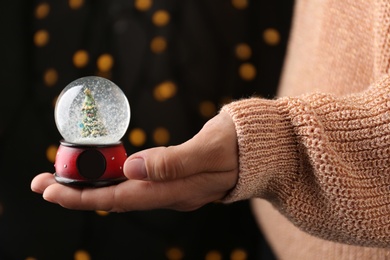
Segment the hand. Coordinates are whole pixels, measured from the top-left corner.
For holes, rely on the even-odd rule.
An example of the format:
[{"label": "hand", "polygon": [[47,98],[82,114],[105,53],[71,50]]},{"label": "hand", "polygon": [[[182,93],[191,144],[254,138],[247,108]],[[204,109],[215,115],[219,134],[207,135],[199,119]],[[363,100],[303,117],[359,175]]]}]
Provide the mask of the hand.
[{"label": "hand", "polygon": [[184,211],[194,210],[206,204],[223,198],[236,184],[238,177],[238,157],[237,140],[234,123],[227,113],[223,112],[206,123],[200,132],[191,139],[184,143],[176,146],[152,148],[131,155],[124,164],[124,173],[128,179],[120,184],[101,188],[74,188],[62,185],[56,182],[53,175],[49,173],[43,173],[35,177],[30,185],[33,192],[42,193],[44,199],[70,209],[89,210],[99,210],[119,212],[160,208],[166,208]]}]

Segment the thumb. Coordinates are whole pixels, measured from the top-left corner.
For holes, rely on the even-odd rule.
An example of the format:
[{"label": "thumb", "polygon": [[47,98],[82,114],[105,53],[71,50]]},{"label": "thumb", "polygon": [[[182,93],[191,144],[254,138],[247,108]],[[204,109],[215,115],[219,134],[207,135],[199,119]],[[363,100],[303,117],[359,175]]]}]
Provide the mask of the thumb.
[{"label": "thumb", "polygon": [[224,113],[221,113],[206,123],[200,132],[191,139],[184,143],[176,146],[151,148],[132,155],[127,159],[124,165],[124,172],[127,178],[132,179],[160,181],[168,181],[187,177],[199,173],[226,172],[234,170],[238,167],[237,142],[235,128],[230,116]]},{"label": "thumb", "polygon": [[148,149],[132,155],[126,161],[124,165],[124,172],[127,178],[132,179],[144,180],[159,181],[166,181],[184,177],[190,173],[190,167],[185,170],[181,159],[183,158],[178,154],[177,150],[181,150],[179,146],[172,146],[170,147],[160,147]]}]

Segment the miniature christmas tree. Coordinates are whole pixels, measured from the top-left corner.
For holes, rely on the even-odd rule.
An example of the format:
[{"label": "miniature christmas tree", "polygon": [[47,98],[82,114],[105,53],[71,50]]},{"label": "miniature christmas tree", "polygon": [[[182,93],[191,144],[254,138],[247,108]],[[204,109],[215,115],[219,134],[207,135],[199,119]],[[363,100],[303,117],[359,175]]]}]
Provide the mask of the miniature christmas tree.
[{"label": "miniature christmas tree", "polygon": [[98,115],[98,109],[96,105],[95,101],[91,93],[90,89],[86,88],[84,91],[85,97],[82,108],[82,123],[80,124],[81,130],[82,128],[81,134],[83,138],[92,137],[98,137],[107,135],[107,131],[104,125],[101,121]]}]

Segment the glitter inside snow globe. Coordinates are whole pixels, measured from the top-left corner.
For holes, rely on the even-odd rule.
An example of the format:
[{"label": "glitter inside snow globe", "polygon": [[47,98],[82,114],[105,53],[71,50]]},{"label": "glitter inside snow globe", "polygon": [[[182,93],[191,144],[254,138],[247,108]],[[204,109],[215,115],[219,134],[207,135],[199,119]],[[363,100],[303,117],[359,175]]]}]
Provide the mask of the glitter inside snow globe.
[{"label": "glitter inside snow globe", "polygon": [[123,165],[127,157],[125,149],[120,140],[127,130],[130,120],[130,107],[127,98],[119,87],[105,78],[91,76],[78,79],[66,86],[57,99],[55,110],[55,122],[60,133],[64,139],[60,143],[55,162],[55,178],[57,182],[68,185],[97,187],[110,185],[118,183],[126,179],[123,173]]}]

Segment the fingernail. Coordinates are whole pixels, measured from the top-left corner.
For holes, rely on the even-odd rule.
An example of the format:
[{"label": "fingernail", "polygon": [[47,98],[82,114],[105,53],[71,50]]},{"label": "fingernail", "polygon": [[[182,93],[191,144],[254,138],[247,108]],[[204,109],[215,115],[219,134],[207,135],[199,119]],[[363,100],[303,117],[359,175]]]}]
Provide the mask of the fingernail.
[{"label": "fingernail", "polygon": [[147,174],[145,166],[145,163],[143,158],[136,158],[129,161],[127,166],[126,169],[128,177],[129,177],[133,179],[138,179],[140,180],[145,179],[147,178]]}]

